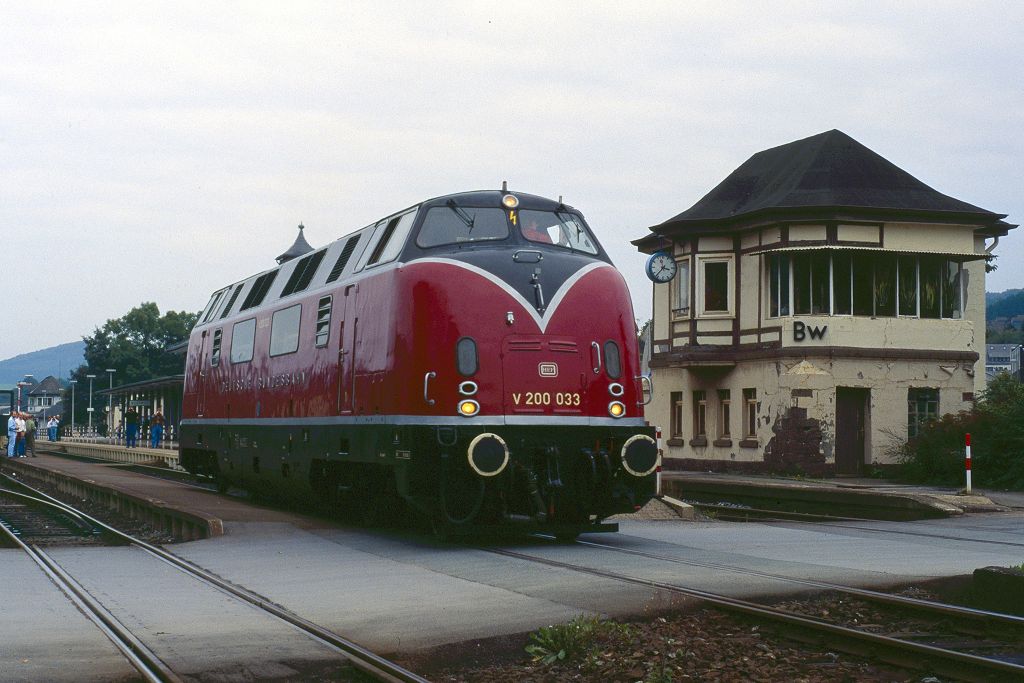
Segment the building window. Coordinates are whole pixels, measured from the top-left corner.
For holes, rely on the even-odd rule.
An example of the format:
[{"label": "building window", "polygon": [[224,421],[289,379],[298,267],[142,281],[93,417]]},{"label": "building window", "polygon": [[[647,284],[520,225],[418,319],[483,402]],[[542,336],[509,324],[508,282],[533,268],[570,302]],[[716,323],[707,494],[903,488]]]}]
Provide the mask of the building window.
[{"label": "building window", "polygon": [[683,435],[683,392],[670,392],[670,405],[671,409],[670,422],[670,439],[681,439]]},{"label": "building window", "polygon": [[899,255],[890,252],[862,251],[853,252],[819,250],[806,252],[771,254],[769,262],[769,314],[774,317],[790,315],[789,306],[791,300],[793,313],[801,315],[847,315],[885,317],[904,316],[910,317],[956,319],[962,318],[963,288],[963,266],[960,262],[933,256]]},{"label": "building window", "polygon": [[744,407],[744,436],[747,440],[756,438],[757,418],[757,412],[756,389],[752,388],[743,389]]},{"label": "building window", "polygon": [[698,272],[699,314],[713,316],[731,315],[732,311],[733,288],[732,284],[733,258],[731,255],[722,257],[703,257],[698,260],[699,268]]},{"label": "building window", "polygon": [[938,415],[939,395],[939,388],[909,388],[908,393],[908,438],[914,438],[919,435],[921,430],[927,423],[937,419]]},{"label": "building window", "polygon": [[730,390],[718,390],[719,408],[719,419],[718,430],[719,438],[726,439],[730,438],[731,434],[730,424],[731,420],[730,410],[731,410]]},{"label": "building window", "polygon": [[301,311],[301,305],[296,305],[275,312],[272,317],[271,329],[270,356],[277,356],[295,352],[298,348]]},{"label": "building window", "polygon": [[706,392],[702,390],[693,391],[693,430],[694,438],[706,437]]},{"label": "building window", "polygon": [[672,291],[672,309],[674,317],[689,317],[690,313],[690,287],[689,258],[678,261],[678,268],[674,281]]}]

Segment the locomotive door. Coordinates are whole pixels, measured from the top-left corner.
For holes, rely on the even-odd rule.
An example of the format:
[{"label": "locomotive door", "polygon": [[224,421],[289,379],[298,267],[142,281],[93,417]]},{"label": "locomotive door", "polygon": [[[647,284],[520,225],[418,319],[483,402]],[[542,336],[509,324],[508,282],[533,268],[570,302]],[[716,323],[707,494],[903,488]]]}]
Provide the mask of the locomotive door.
[{"label": "locomotive door", "polygon": [[197,362],[198,366],[194,375],[197,379],[196,392],[196,417],[202,417],[205,411],[206,383],[208,368],[205,352],[207,343],[208,331],[204,330],[201,336],[199,351],[197,355]]},{"label": "locomotive door", "polygon": [[337,366],[337,390],[338,414],[352,414],[354,405],[355,381],[355,356],[358,322],[356,311],[357,285],[351,285],[345,288],[345,296],[342,305],[339,335],[339,348]]},{"label": "locomotive door", "polygon": [[504,339],[502,347],[505,414],[532,415],[584,415],[588,382],[588,357],[574,339],[541,335],[510,335]]}]

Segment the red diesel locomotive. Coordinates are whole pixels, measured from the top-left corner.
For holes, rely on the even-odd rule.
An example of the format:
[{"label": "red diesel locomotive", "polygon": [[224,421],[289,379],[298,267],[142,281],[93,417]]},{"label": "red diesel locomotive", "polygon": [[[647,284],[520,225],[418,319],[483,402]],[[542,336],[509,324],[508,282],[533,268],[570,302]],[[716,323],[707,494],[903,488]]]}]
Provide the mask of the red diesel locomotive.
[{"label": "red diesel locomotive", "polygon": [[437,197],[387,217],[319,249],[280,256],[280,266],[214,292],[189,339],[181,439],[181,463],[189,471],[252,490],[307,497],[365,512],[391,508],[401,498],[442,533],[511,524],[568,537],[584,531],[615,531],[603,518],[639,508],[655,494],[655,472],[660,462],[652,428],[646,425],[633,314],[627,287],[577,210],[558,201],[508,191],[480,191]]}]

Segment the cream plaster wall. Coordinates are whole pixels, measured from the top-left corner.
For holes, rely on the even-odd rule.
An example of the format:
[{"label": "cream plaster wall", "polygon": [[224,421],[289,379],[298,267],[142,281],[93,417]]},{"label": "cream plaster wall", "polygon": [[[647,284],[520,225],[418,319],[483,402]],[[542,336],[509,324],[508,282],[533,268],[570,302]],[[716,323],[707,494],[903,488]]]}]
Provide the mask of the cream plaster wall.
[{"label": "cream plaster wall", "polygon": [[720,252],[733,250],[733,241],[732,237],[724,236],[705,236],[699,238],[699,242],[698,249],[700,253],[715,251]]},{"label": "cream plaster wall", "polygon": [[906,223],[885,223],[884,248],[889,249],[911,250],[925,252],[975,252],[973,229],[968,226]]},{"label": "cream plaster wall", "polygon": [[796,241],[811,240],[822,241],[826,239],[826,227],[823,225],[793,225],[789,227],[789,241]]},{"label": "cream plaster wall", "polygon": [[878,243],[880,240],[880,226],[851,225],[841,225],[837,225],[837,239],[840,241],[853,241]]}]

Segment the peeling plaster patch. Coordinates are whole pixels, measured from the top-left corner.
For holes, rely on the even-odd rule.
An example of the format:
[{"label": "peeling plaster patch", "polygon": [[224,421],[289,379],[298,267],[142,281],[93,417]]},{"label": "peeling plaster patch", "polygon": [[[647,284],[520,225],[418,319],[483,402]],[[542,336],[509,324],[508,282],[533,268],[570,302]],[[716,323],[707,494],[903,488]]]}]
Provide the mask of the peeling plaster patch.
[{"label": "peeling plaster patch", "polygon": [[794,375],[829,375],[828,371],[821,370],[808,361],[804,360],[797,364],[787,371],[787,374]]}]

